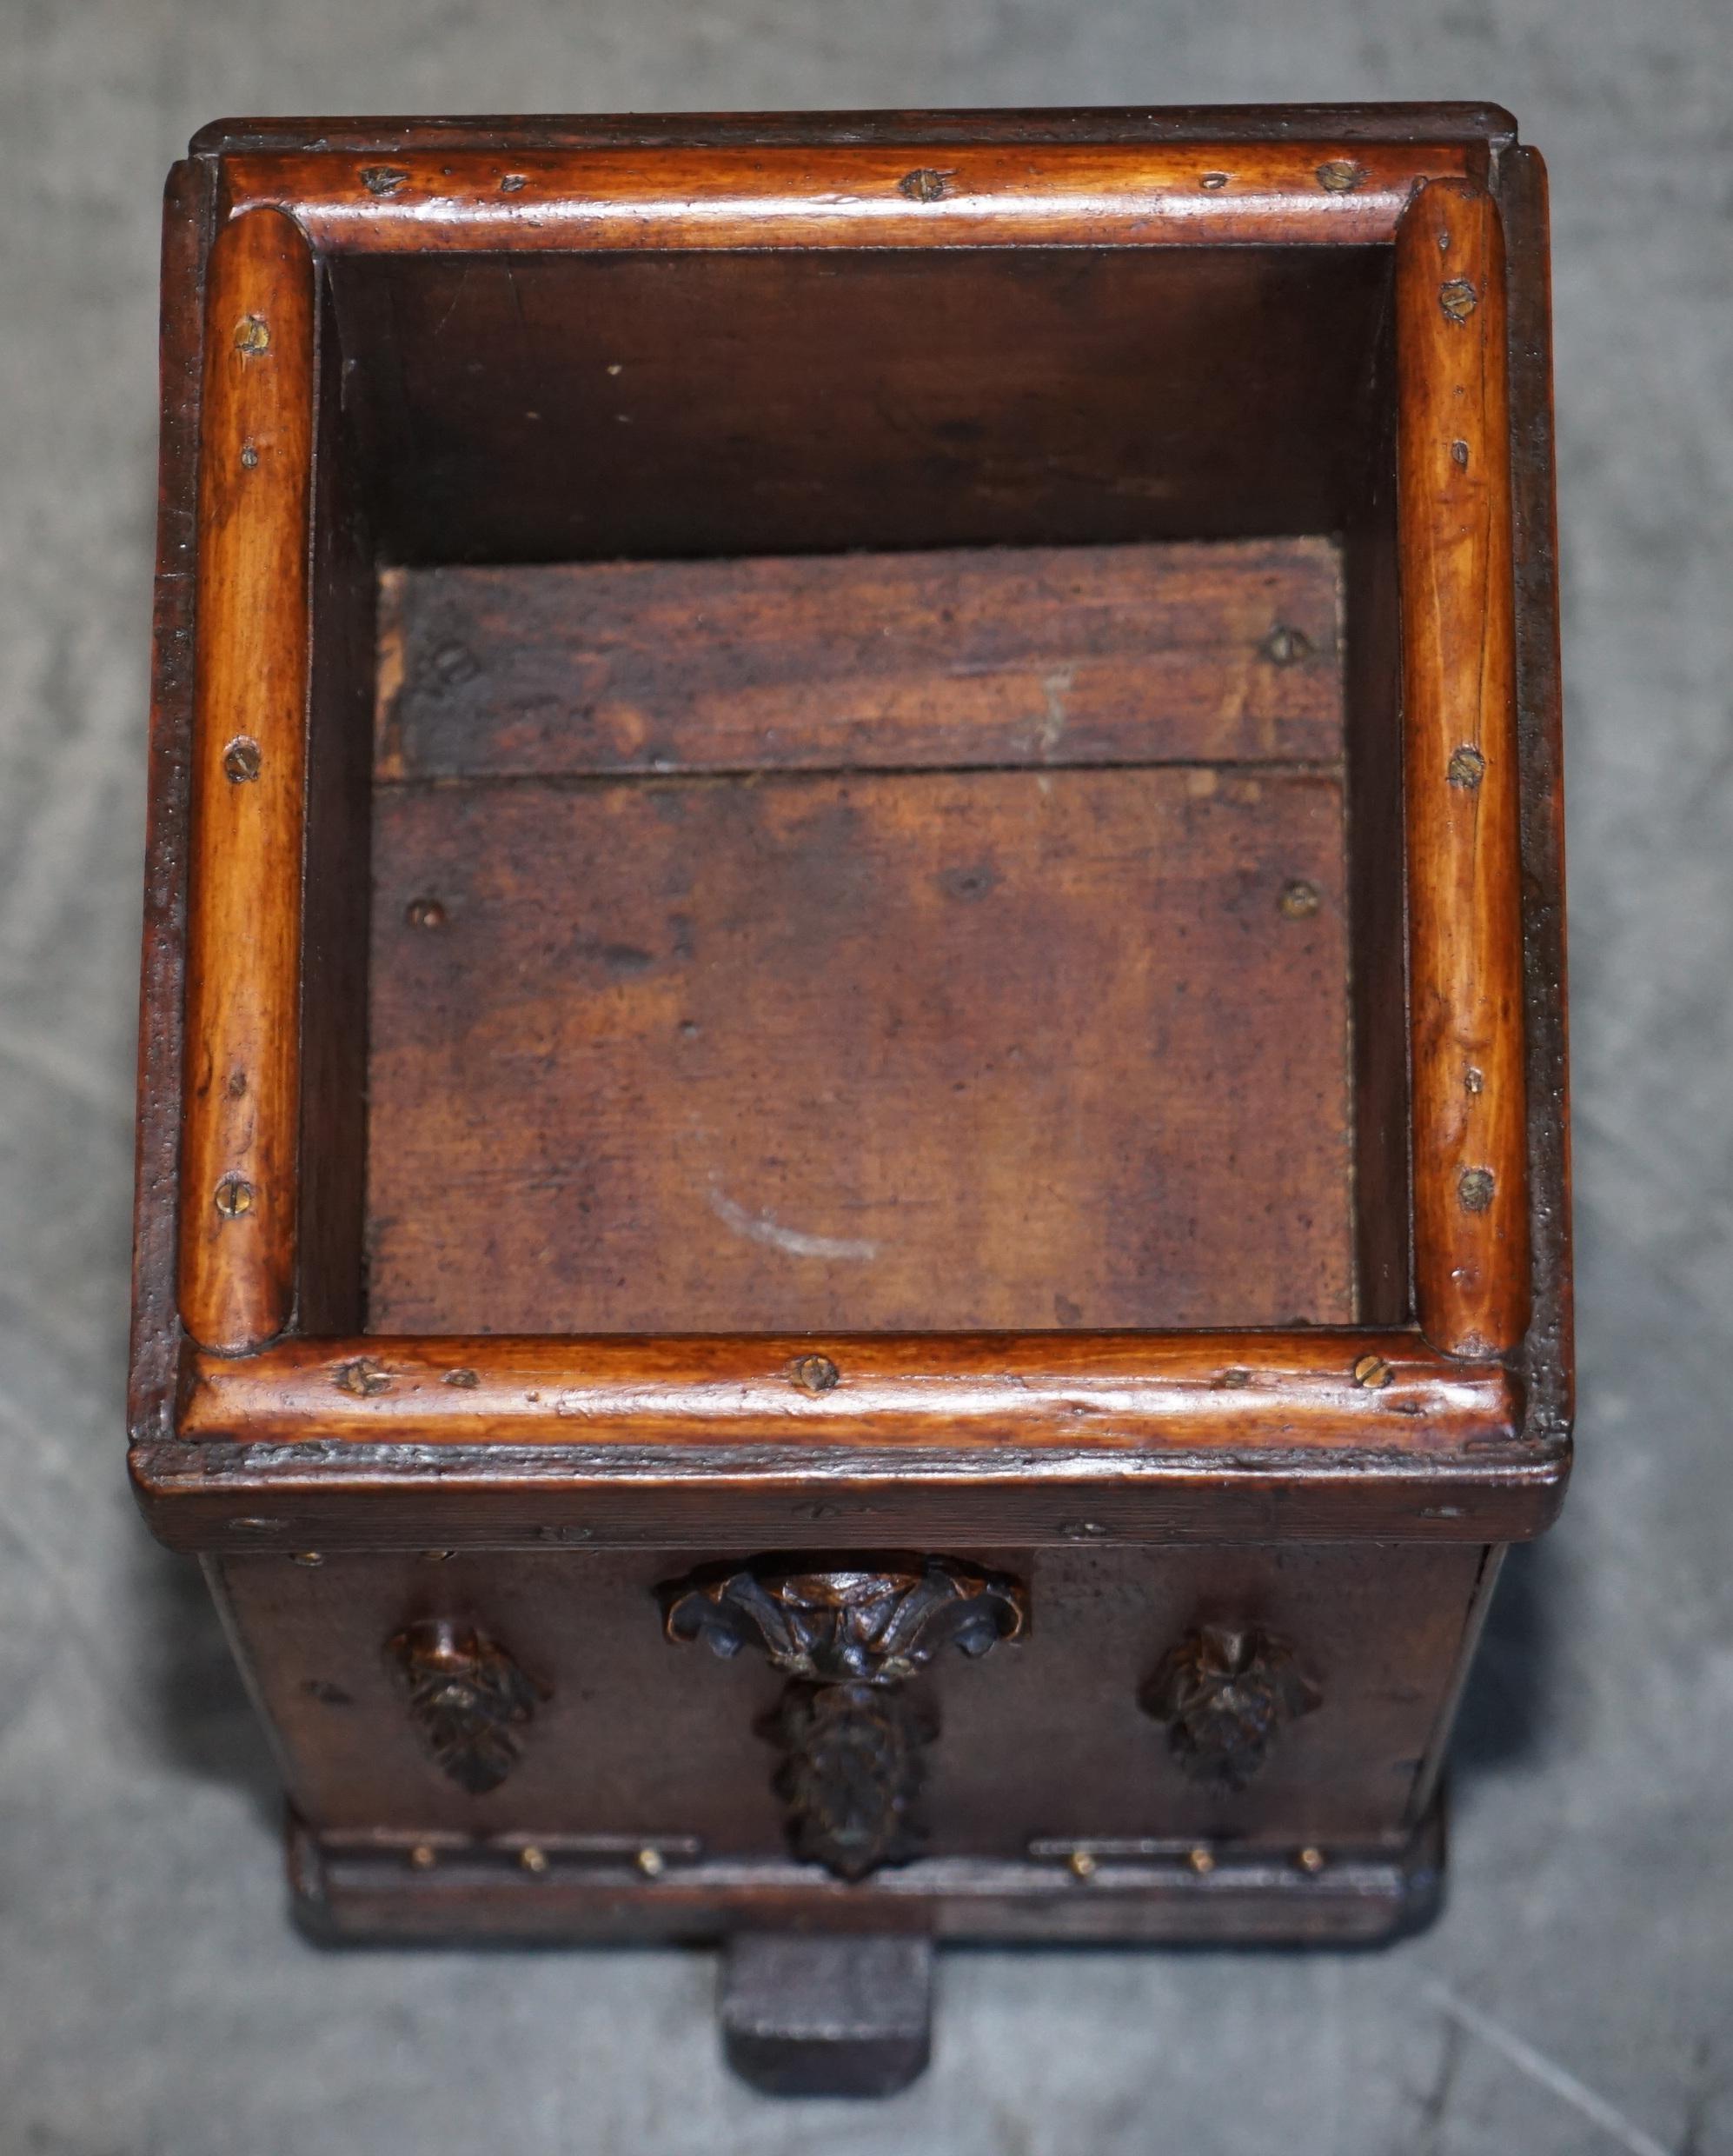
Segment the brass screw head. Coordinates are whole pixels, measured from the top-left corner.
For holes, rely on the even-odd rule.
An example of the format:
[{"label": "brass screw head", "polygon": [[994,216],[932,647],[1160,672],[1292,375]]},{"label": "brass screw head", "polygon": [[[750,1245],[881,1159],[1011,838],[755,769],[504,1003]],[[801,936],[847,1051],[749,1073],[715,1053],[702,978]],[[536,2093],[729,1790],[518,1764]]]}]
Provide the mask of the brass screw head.
[{"label": "brass screw head", "polygon": [[242,316],[235,331],[234,339],[235,349],[244,356],[258,356],[269,350],[270,341],[269,327],[263,317],[250,313]]},{"label": "brass screw head", "polygon": [[1357,1384],[1366,1389],[1378,1389],[1388,1385],[1393,1375],[1392,1367],[1387,1361],[1375,1354],[1369,1354],[1358,1359],[1353,1367],[1353,1374]]},{"label": "brass screw head", "polygon": [[1224,171],[1212,171],[1202,174],[1199,184],[1206,191],[1218,191],[1226,188],[1229,183],[1230,175]]},{"label": "brass screw head", "polygon": [[1199,1876],[1205,1876],[1212,1873],[1216,1867],[1216,1859],[1213,1853],[1205,1845],[1197,1845],[1188,1852],[1186,1860],[1191,1869]]},{"label": "brass screw head", "polygon": [[1449,318],[1457,322],[1464,322],[1474,311],[1478,303],[1478,294],[1473,283],[1466,278],[1456,278],[1445,282],[1440,288],[1439,304]]},{"label": "brass screw head", "polygon": [[1098,1860],[1086,1850],[1079,1849],[1072,1852],[1067,1859],[1067,1867],[1078,1880],[1086,1881],[1094,1877],[1099,1870]]},{"label": "brass screw head", "polygon": [[790,1373],[795,1383],[807,1392],[817,1394],[826,1393],[834,1388],[840,1381],[840,1373],[835,1363],[822,1354],[808,1354],[799,1358],[793,1362]]},{"label": "brass screw head", "polygon": [[461,1389],[475,1389],[479,1387],[480,1381],[478,1373],[472,1368],[459,1366],[444,1374],[442,1381],[448,1386]]},{"label": "brass screw head", "polygon": [[1311,1875],[1317,1875],[1325,1868],[1326,1860],[1323,1851],[1313,1846],[1308,1846],[1298,1851],[1296,1860],[1300,1869]]},{"label": "brass screw head", "polygon": [[1331,159],[1317,168],[1316,176],[1321,186],[1334,194],[1351,191],[1363,183],[1366,176],[1365,169],[1351,159]]},{"label": "brass screw head", "polygon": [[1472,1213],[1483,1212],[1490,1207],[1495,1194],[1495,1180],[1491,1171],[1483,1167],[1471,1167],[1463,1171],[1458,1180],[1457,1189],[1459,1203],[1464,1210]]},{"label": "brass screw head", "polygon": [[521,1868],[531,1874],[538,1876],[546,1873],[549,1867],[548,1855],[540,1847],[526,1844],[518,1853],[518,1861]]},{"label": "brass screw head", "polygon": [[405,918],[410,927],[428,930],[436,930],[445,926],[448,917],[445,908],[435,897],[423,895],[412,900],[405,908]]},{"label": "brass screw head", "polygon": [[391,1381],[389,1374],[379,1362],[369,1357],[361,1357],[342,1364],[334,1375],[333,1383],[340,1389],[357,1397],[376,1396],[388,1388]]},{"label": "brass screw head", "polygon": [[921,167],[906,174],[898,182],[898,191],[909,199],[923,203],[931,203],[940,199],[946,194],[946,174],[933,169]]},{"label": "brass screw head", "polygon": [[309,1550],[291,1553],[291,1561],[298,1566],[311,1568],[322,1566],[324,1560],[322,1553]]},{"label": "brass screw head", "polygon": [[1471,744],[1462,744],[1453,752],[1447,768],[1447,778],[1452,786],[1470,790],[1477,789],[1480,785],[1485,769],[1485,760],[1483,755]]},{"label": "brass screw head", "polygon": [[422,1843],[415,1846],[408,1853],[408,1860],[411,1867],[418,1871],[428,1871],[435,1867],[437,1861],[436,1851],[430,1845]]},{"label": "brass screw head", "polygon": [[362,167],[359,176],[369,192],[376,197],[386,198],[395,195],[407,183],[410,176],[407,170],[388,165]]},{"label": "brass screw head", "polygon": [[1269,662],[1278,666],[1287,666],[1301,662],[1311,655],[1313,645],[1304,630],[1289,624],[1278,624],[1270,633],[1260,647],[1261,653]]},{"label": "brass screw head", "polygon": [[1284,885],[1278,899],[1278,910],[1284,918],[1290,920],[1305,919],[1318,914],[1321,904],[1321,896],[1316,886],[1305,879],[1294,879]]},{"label": "brass screw head", "polygon": [[214,1201],[218,1213],[225,1218],[236,1218],[249,1214],[253,1208],[256,1199],[254,1187],[238,1174],[231,1173],[219,1180],[214,1195]]},{"label": "brass screw head", "polygon": [[666,1870],[666,1860],[660,1851],[653,1847],[646,1846],[637,1852],[634,1860],[636,1867],[645,1878],[654,1879],[661,1877]]},{"label": "brass screw head", "polygon": [[231,740],[225,749],[222,761],[225,775],[231,783],[240,784],[257,781],[262,769],[262,752],[256,741],[247,735],[239,735]]}]

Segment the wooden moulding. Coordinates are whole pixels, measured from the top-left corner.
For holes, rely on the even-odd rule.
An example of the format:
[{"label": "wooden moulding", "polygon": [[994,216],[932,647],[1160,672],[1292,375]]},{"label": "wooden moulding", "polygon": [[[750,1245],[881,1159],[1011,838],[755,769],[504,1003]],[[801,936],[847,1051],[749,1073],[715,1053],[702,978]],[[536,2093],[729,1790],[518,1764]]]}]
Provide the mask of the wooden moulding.
[{"label": "wooden moulding", "polygon": [[291,1315],[295,1268],[300,975],[309,612],[309,553],[315,336],[313,261],[303,236],[288,216],[269,210],[231,223],[213,244],[208,274],[198,502],[200,577],[192,775],[193,798],[180,1250],[180,1310],[189,1334],[203,1347],[230,1353],[251,1350],[282,1331]]},{"label": "wooden moulding", "polygon": [[1424,1335],[1444,1352],[1471,1358],[1510,1351],[1527,1326],[1529,1282],[1519,845],[1504,262],[1497,210],[1490,195],[1472,185],[1442,183],[1423,189],[1404,219],[1396,248],[1398,483],[1409,912],[1417,1317]]},{"label": "wooden moulding", "polygon": [[[183,1547],[388,1546],[415,1540],[585,1539],[591,1532],[789,1543],[836,1517],[877,1538],[966,1485],[983,1534],[1390,1534],[1497,1540],[1537,1532],[1557,1507],[1564,1451],[1523,1445],[1523,1388],[1502,1361],[1524,1339],[1529,1281],[1504,262],[1483,143],[1338,141],[635,149],[332,151],[223,156],[209,263],[198,489],[199,569],[179,1241],[180,1315],[189,1341],[171,1441],[140,1444],[136,1474],[154,1526]],[[679,248],[1394,243],[1417,1331],[677,1340],[287,1339],[295,1314],[315,252]]]},{"label": "wooden moulding", "polygon": [[1521,1421],[1517,1389],[1503,1365],[1457,1363],[1426,1348],[1412,1333],[1361,1334],[1321,1330],[1312,1334],[901,1335],[554,1339],[467,1338],[293,1340],[242,1359],[195,1355],[181,1421],[183,1436],[277,1445],[316,1440],[435,1446],[547,1437],[627,1446],[793,1442],[808,1447],[861,1444],[1096,1446],[1117,1451],[1161,1447],[1225,1451],[1263,1444],[1296,1452],[1352,1445],[1420,1454],[1511,1441]]},{"label": "wooden moulding", "polygon": [[1563,1491],[1559,1460],[1522,1441],[1520,1389],[1503,1366],[1452,1362],[1407,1334],[1319,1331],[1311,1334],[616,1340],[388,1339],[286,1342],[256,1357],[194,1359],[178,1441],[136,1447],[134,1474],[148,1518],[177,1547],[242,1551],[643,1542],[667,1547],[804,1547],[821,1537],[888,1546],[926,1533],[941,1514],[953,1539],[986,1544],[1357,1537],[1486,1542],[1528,1537],[1549,1524]]},{"label": "wooden moulding", "polygon": [[289,1876],[299,1921],[317,1938],[410,1941],[485,1935],[505,1940],[711,1940],[778,1928],[970,1940],[1311,1943],[1381,1941],[1425,1924],[1439,1901],[1445,1852],[1444,1809],[1435,1804],[1404,1840],[1335,1853],[1318,1873],[1277,1850],[1224,1849],[1207,1872],[1196,1870],[1183,1847],[1104,1852],[1081,1880],[1060,1843],[1023,1859],[927,1858],[846,1884],[789,1860],[674,1852],[652,1881],[634,1867],[634,1851],[566,1847],[548,1837],[543,1873],[525,1873],[519,1842],[319,1833],[292,1814],[288,1829]]},{"label": "wooden moulding", "polygon": [[935,146],[929,161],[918,148],[875,145],[701,150],[405,153],[388,161],[323,153],[224,158],[222,208],[230,216],[271,206],[289,211],[321,251],[405,253],[767,246],[900,246],[1381,243],[1391,241],[1413,190],[1432,177],[1467,176],[1474,153],[1463,143],[1344,142]]}]

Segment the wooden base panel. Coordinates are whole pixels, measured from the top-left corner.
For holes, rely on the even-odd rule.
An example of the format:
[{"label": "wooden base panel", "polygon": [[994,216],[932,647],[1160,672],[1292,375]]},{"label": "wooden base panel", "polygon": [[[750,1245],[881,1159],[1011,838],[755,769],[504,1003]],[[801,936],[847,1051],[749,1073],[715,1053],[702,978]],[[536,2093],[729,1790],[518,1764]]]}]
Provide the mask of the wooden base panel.
[{"label": "wooden base panel", "polygon": [[929,1936],[939,1940],[1232,1945],[1379,1944],[1425,1925],[1440,1906],[1445,1854],[1443,1806],[1437,1804],[1406,1843],[1355,1852],[1213,1851],[1162,1845],[1040,1843],[1026,1860],[933,1858],[845,1884],[816,1867],[780,1859],[707,1858],[671,1844],[628,1847],[617,1840],[526,1842],[321,1835],[294,1819],[289,1831],[289,1874],[298,1921],[326,1942],[393,1943],[715,1941],[753,1931]]},{"label": "wooden base panel", "polygon": [[745,1933],[730,1940],[723,1961],[718,2013],[725,2057],[736,2073],[763,2093],[776,2095],[882,2096],[894,2093],[920,2076],[930,2060],[935,1953],[931,1940],[910,1937],[815,1937],[796,1933]]}]

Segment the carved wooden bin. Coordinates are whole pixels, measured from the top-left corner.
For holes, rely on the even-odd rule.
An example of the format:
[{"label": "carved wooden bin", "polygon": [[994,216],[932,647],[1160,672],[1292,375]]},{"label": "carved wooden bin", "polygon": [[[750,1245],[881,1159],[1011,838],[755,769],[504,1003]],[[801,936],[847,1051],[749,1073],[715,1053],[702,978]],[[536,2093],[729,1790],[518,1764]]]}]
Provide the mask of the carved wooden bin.
[{"label": "carved wooden bin", "polygon": [[1544,173],[1496,110],[1399,107],[1004,116],[232,123],[201,135],[168,191],[162,519],[142,1086],[133,1470],[152,1527],[203,1560],[284,1763],[297,1906],[335,1937],[729,1938],[732,2054],[767,2086],[887,2086],[920,2066],[932,1939],[1301,1940],[1379,1938],[1430,1911],[1440,1879],[1439,1757],[1502,1547],[1547,1525],[1566,1475],[1570,1389],[1557,691]]}]

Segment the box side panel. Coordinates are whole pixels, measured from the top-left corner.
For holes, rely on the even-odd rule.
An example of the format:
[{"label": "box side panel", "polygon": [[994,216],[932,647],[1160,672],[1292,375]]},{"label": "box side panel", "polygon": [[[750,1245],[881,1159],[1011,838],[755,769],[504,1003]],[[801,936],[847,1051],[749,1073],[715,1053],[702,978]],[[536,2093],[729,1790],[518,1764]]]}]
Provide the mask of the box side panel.
[{"label": "box side panel", "polygon": [[[1234,1547],[959,1552],[1027,1586],[1029,1634],[973,1661],[946,1654],[912,1691],[935,1724],[922,1800],[933,1857],[1025,1859],[1033,1846],[1152,1843],[1266,1851],[1395,1847],[1411,1827],[1414,1796],[1451,1697],[1484,1553],[1474,1547]],[[768,1860],[786,1856],[783,1808],[773,1787],[780,1747],[763,1734],[785,1683],[754,1648],[728,1661],[664,1639],[655,1590],[693,1572],[689,1553],[549,1554],[236,1559],[220,1567],[232,1623],[290,1770],[290,1791],[300,1815],[319,1831],[468,1845],[513,1837]],[[1170,1732],[1139,1703],[1172,1650],[1205,1625],[1256,1627],[1286,1645],[1318,1703],[1279,1730],[1263,1766],[1239,1791],[1207,1787],[1181,1771]],[[411,1712],[389,1647],[408,1625],[440,1617],[487,1634],[539,1692],[531,1718],[515,1727],[521,1757],[495,1789],[472,1795],[435,1762]]]},{"label": "box side panel", "polygon": [[212,176],[203,164],[188,161],[172,170],[165,192],[160,360],[162,406],[138,1080],[132,1341],[128,1423],[134,1434],[169,1435],[180,1333],[176,1301],[187,861],[196,561],[196,482],[204,258],[209,242]]},{"label": "box side panel", "polygon": [[1518,744],[1523,764],[1522,836],[1534,1314],[1526,1347],[1530,1431],[1556,1443],[1569,1433],[1574,1411],[1574,1378],[1563,755],[1547,182],[1539,153],[1525,149],[1507,153],[1499,163],[1499,193],[1508,250],[1511,461],[1514,506]]}]

